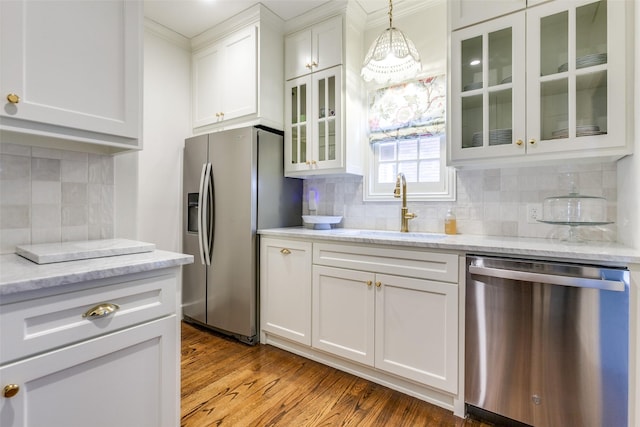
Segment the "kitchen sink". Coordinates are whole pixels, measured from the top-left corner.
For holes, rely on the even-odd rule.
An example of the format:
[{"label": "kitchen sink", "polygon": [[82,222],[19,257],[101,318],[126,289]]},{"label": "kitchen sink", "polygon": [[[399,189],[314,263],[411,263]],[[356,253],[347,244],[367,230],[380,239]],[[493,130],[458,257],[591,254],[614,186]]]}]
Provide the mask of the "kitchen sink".
[{"label": "kitchen sink", "polygon": [[447,237],[446,234],[419,232],[405,232],[381,230],[349,229],[334,229],[331,234],[337,234],[347,236],[351,236],[365,238],[401,240],[420,240],[429,241],[442,239]]}]

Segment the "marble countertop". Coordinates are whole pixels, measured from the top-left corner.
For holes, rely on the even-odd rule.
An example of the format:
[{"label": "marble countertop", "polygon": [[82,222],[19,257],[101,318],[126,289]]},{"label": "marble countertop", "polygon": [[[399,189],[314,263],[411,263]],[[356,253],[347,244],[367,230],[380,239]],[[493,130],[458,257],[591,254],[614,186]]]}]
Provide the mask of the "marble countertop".
[{"label": "marble countertop", "polygon": [[147,252],[45,264],[40,265],[16,254],[10,254],[0,255],[0,298],[21,292],[38,290],[75,283],[124,275],[183,265],[193,263],[193,256],[189,255],[158,250]]},{"label": "marble countertop", "polygon": [[25,245],[20,245],[16,247],[16,253],[38,264],[44,264],[110,256],[154,251],[155,244],[126,239],[104,239],[102,240],[76,241]]},{"label": "marble countertop", "polygon": [[594,262],[618,265],[626,265],[632,263],[640,263],[640,250],[623,246],[616,243],[594,242],[577,244],[545,239],[468,235],[450,235],[431,233],[403,233],[392,231],[347,229],[317,230],[301,227],[290,227],[286,228],[262,229],[258,231],[261,235],[273,237],[312,239],[314,240],[387,245],[437,249],[471,253],[479,253],[564,260],[575,262]]}]

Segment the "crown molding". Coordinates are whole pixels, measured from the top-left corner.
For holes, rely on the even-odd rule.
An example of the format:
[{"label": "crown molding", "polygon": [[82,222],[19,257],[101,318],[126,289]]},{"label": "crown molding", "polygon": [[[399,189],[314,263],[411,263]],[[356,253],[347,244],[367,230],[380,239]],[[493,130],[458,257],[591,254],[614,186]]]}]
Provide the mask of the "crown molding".
[{"label": "crown molding", "polygon": [[146,17],[144,19],[144,28],[145,32],[152,34],[169,42],[184,50],[191,51],[191,44],[189,39],[166,27]]},{"label": "crown molding", "polygon": [[[399,3],[399,7],[394,7],[393,12],[393,19],[400,18],[411,15],[423,10],[440,5],[445,4],[447,0],[422,0],[420,1],[406,1]],[[366,30],[383,27],[387,29],[389,20],[388,13],[388,9],[385,9],[372,13],[367,17],[366,24]]]}]

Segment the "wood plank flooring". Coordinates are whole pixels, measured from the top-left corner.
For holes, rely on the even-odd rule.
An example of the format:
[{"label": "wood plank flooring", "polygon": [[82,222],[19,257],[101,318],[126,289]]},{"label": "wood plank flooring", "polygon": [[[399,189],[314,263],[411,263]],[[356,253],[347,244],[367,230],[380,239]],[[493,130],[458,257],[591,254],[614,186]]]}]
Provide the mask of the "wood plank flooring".
[{"label": "wood plank flooring", "polygon": [[202,328],[182,322],[182,354],[181,427],[230,426],[234,427],[259,426],[331,427],[336,426],[388,426],[489,427],[489,424],[455,418],[451,412],[376,384],[268,345],[249,346]]}]

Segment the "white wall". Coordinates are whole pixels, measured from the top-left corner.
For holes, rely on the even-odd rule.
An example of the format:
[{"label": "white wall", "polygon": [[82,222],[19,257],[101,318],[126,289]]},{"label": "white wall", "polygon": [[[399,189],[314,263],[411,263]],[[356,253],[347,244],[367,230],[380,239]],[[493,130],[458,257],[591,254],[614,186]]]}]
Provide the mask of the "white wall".
[{"label": "white wall", "polygon": [[143,150],[137,153],[131,153],[116,157],[116,235],[154,243],[158,249],[181,252],[182,190],[182,151],[185,138],[191,136],[190,120],[190,66],[191,56],[188,40],[147,20],[145,24],[144,47]]}]

